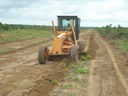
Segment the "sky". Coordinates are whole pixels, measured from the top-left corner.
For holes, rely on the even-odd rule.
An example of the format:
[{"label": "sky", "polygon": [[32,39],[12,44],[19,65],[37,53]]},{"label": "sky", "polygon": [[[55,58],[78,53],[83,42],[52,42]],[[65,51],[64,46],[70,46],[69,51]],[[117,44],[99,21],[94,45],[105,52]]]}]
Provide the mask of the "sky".
[{"label": "sky", "polygon": [[1,0],[0,3],[0,22],[10,24],[22,24],[41,25],[51,25],[51,21],[54,20],[56,25],[57,23],[57,15],[68,15],[72,16],[75,15],[81,18],[81,26],[96,27],[107,26],[105,25],[111,24],[114,26],[118,26],[119,23],[121,26],[128,27],[128,0]]}]

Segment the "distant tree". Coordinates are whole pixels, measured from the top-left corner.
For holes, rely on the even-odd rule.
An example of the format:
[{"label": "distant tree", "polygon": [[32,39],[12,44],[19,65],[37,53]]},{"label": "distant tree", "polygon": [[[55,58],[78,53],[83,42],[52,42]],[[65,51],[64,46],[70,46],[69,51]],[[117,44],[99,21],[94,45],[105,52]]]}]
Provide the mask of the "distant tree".
[{"label": "distant tree", "polygon": [[109,24],[110,29],[112,26],[112,24]]},{"label": "distant tree", "polygon": [[107,35],[110,31],[111,30],[111,26],[109,25],[108,24],[105,28],[105,30]]},{"label": "distant tree", "polygon": [[120,37],[124,35],[123,28],[119,25],[118,24],[117,31],[117,36]]},{"label": "distant tree", "polygon": [[122,30],[122,28],[119,24],[117,28],[118,32]]},{"label": "distant tree", "polygon": [[1,25],[2,25],[1,21],[0,24]]},{"label": "distant tree", "polygon": [[0,29],[3,29],[3,25],[0,21]]},{"label": "distant tree", "polygon": [[6,24],[3,26],[4,30],[9,30],[9,25]]}]

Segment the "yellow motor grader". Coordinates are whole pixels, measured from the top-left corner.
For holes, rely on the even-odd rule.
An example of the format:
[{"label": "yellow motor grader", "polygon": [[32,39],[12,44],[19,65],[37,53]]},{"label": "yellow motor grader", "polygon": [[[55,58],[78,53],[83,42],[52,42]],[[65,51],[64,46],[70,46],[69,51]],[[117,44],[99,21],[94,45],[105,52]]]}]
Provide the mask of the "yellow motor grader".
[{"label": "yellow motor grader", "polygon": [[52,25],[53,31],[55,35],[54,39],[53,37],[52,40],[52,47],[51,49],[46,46],[44,46],[40,47],[39,51],[38,52],[38,60],[40,64],[45,64],[47,60],[50,60],[50,58],[55,57],[57,58],[62,57],[69,57],[71,60],[76,61],[78,60],[79,56],[80,53],[84,53],[85,46],[84,42],[80,41],[79,40],[80,24],[80,19],[76,16],[58,16],[58,28],[56,29],[55,25],[54,27],[54,23],[52,20]]}]

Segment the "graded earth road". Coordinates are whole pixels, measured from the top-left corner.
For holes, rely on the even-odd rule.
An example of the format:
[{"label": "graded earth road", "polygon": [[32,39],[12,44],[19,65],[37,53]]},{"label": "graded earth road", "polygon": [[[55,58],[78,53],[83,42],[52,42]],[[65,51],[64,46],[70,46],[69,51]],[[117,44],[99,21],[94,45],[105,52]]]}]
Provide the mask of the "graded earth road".
[{"label": "graded earth road", "polygon": [[[94,32],[90,39],[89,48],[88,52],[91,56],[92,57],[89,80],[88,92],[88,96],[128,96],[128,90],[127,79],[128,78],[124,77],[127,73],[126,72],[122,72],[119,66],[121,65],[123,67],[125,65],[127,65],[128,61],[127,63],[128,57],[127,60],[124,56],[124,59],[118,58],[117,57],[115,53],[117,52],[117,49],[115,49],[108,43],[99,36],[95,30],[91,30]],[[121,58],[124,55],[119,54]]]},{"label": "graded earth road", "polygon": [[[37,85],[41,83],[42,84],[44,84],[41,86],[42,88],[41,92],[35,92],[39,94],[38,95],[34,95],[32,96],[37,96],[43,94],[46,96],[48,96],[44,94],[47,94],[50,89],[52,89],[53,86],[52,85],[48,85],[47,82],[49,83],[53,78],[57,79],[62,77],[63,75],[64,74],[60,72],[62,72],[58,65],[58,62],[47,62],[47,64],[45,65],[40,65],[37,60],[38,50],[40,46],[45,46],[50,44],[52,42],[48,42],[43,44],[38,45],[28,48],[21,50],[19,50],[15,52],[3,55],[0,56],[0,96],[22,96],[26,94],[28,96],[29,96],[29,91],[33,89]],[[35,89],[34,91],[36,91]]]},{"label": "graded earth road", "polygon": [[[22,50],[18,50],[14,52],[8,53],[10,54],[0,55],[0,96],[49,96],[50,91],[52,90],[54,86],[51,82],[53,80],[61,80],[64,75],[63,74],[63,70],[60,65],[61,62],[59,61],[48,61],[47,64],[41,65],[38,62],[37,58],[38,54],[38,50],[40,46],[49,46],[51,43],[51,41],[46,42],[48,43],[38,44],[37,45],[27,48],[23,48]],[[14,45],[12,42],[11,45]],[[20,43],[17,45],[20,46]],[[24,40],[23,42],[26,44]],[[2,45],[1,45],[1,46],[5,47]],[[28,42],[27,40],[26,42]],[[16,44],[15,45],[16,47]]]},{"label": "graded earth road", "polygon": [[[15,52],[3,55],[0,56],[0,96],[49,96],[50,91],[54,88],[54,85],[50,82],[53,80],[62,80],[64,75],[63,73],[63,69],[59,66],[61,62],[59,61],[48,61],[47,64],[41,65],[38,62],[37,58],[38,52],[38,48],[41,46],[49,45],[52,43],[48,41],[47,43],[36,45],[32,47],[21,50],[15,51]],[[89,29],[86,33],[91,32],[94,34],[90,36],[89,44],[89,48],[88,52],[91,56],[92,58],[92,62],[91,66],[89,79],[88,96],[128,96],[127,93],[127,71],[125,65],[127,65],[127,57],[125,60],[121,53],[119,58],[117,55],[115,59],[118,61],[115,65],[119,66],[123,66],[116,69],[113,63],[117,61],[113,61],[110,53],[105,45],[94,30],[93,29]],[[117,50],[110,47],[110,48],[113,52]],[[123,59],[123,64],[121,64],[121,63]],[[119,69],[118,71],[116,70]]]}]

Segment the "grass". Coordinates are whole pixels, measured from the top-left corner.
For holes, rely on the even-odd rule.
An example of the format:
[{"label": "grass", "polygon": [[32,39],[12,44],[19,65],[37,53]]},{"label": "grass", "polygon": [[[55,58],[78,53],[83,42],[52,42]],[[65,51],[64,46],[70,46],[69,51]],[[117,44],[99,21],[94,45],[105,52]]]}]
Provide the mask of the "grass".
[{"label": "grass", "polygon": [[79,66],[81,67],[77,68],[75,72],[80,74],[84,74],[89,73],[89,68],[87,67]]},{"label": "grass", "polygon": [[125,52],[128,53],[128,42],[121,40],[117,40],[116,43],[119,47],[121,49]]},{"label": "grass", "polygon": [[[84,56],[81,58],[85,58],[81,60],[81,59],[77,62],[76,63],[66,60],[62,60],[64,61],[60,63],[60,67],[61,65],[64,70],[64,78],[63,80],[59,82],[58,86],[56,86],[56,88],[52,91],[51,95],[52,94],[51,96],[78,96],[78,95],[82,96],[86,96],[86,91],[88,84],[87,80],[88,80],[90,59],[89,57],[91,56],[87,55],[89,56]],[[78,93],[78,92],[84,92],[79,94]],[[80,95],[83,94],[85,95]]]},{"label": "grass", "polygon": [[114,44],[118,46],[123,52],[128,53],[128,28],[121,27],[119,24],[118,27],[112,27],[110,23],[109,27],[108,25],[105,27],[95,29],[100,33],[100,35],[106,38],[110,41],[111,44]]},{"label": "grass", "polygon": [[46,40],[48,39],[44,40],[41,40],[37,42],[33,42],[32,44],[28,44],[27,46],[24,46],[20,48],[14,48],[13,46],[13,49],[11,45],[10,48],[8,48],[0,49],[0,54],[5,54],[19,50],[31,47],[35,45],[42,44],[40,43],[44,43],[49,40]]},{"label": "grass", "polygon": [[71,63],[70,66],[70,68],[73,68],[71,69],[75,68],[75,64],[73,63]]},{"label": "grass", "polygon": [[39,37],[46,38],[48,38],[49,37],[51,33],[50,30],[43,30],[29,29],[19,29],[17,30],[5,30],[1,31],[0,29],[0,44],[5,43],[13,42],[18,41],[31,39]]},{"label": "grass", "polygon": [[64,89],[68,89],[72,87],[72,85],[70,84],[67,84],[63,85],[63,87]]},{"label": "grass", "polygon": [[6,49],[2,49],[0,50],[0,54],[5,54],[15,50],[15,48],[8,48]]},{"label": "grass", "polygon": [[61,67],[64,68],[69,65],[72,64],[70,60],[69,59],[66,59],[62,60],[62,62],[60,64]]},{"label": "grass", "polygon": [[88,55],[82,55],[80,58],[81,61],[85,61],[90,60],[90,56]]},{"label": "grass", "polygon": [[55,85],[59,84],[58,83],[58,80],[52,80],[51,83]]}]

